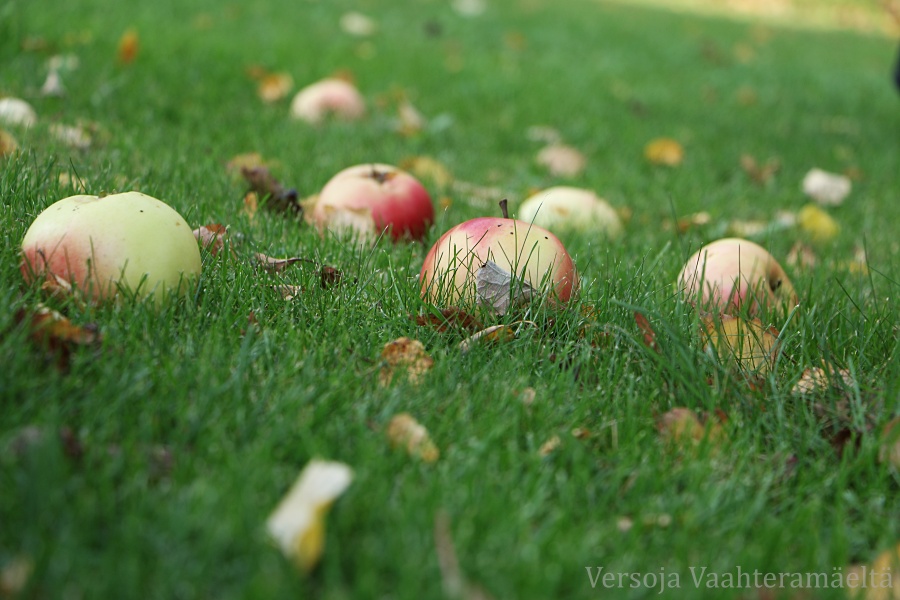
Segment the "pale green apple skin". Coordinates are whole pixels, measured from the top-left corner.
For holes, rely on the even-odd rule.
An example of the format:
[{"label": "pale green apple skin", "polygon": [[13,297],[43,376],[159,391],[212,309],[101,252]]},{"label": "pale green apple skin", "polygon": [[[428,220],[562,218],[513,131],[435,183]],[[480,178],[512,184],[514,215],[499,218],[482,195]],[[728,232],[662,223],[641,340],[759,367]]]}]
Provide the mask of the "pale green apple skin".
[{"label": "pale green apple skin", "polygon": [[574,263],[560,240],[551,232],[541,227],[515,219],[483,217],[469,220],[446,231],[430,250],[426,257],[420,274],[421,294],[426,301],[436,304],[460,305],[474,305],[476,301],[476,273],[488,259],[533,287],[547,293],[556,301],[566,303],[576,295],[579,283]]},{"label": "pale green apple skin", "polygon": [[751,315],[756,315],[762,310],[780,310],[796,305],[798,300],[794,287],[782,267],[768,251],[754,242],[738,238],[725,238],[703,245],[685,264],[677,280],[677,286],[684,298],[697,305],[705,311],[736,315],[745,310]]},{"label": "pale green apple skin", "polygon": [[611,240],[621,237],[623,229],[621,219],[613,207],[591,190],[567,186],[555,186],[536,193],[525,200],[519,208],[517,218],[559,233],[571,231],[593,233]]},{"label": "pale green apple skin", "polygon": [[85,299],[99,301],[114,297],[121,287],[143,298],[153,295],[157,301],[169,291],[187,291],[189,278],[200,276],[201,262],[198,244],[189,225],[179,213],[163,202],[145,194],[133,191],[101,197],[86,195],[76,195],[58,201],[41,212],[26,232],[22,244],[22,274],[28,283],[36,279],[61,280],[69,284]]}]

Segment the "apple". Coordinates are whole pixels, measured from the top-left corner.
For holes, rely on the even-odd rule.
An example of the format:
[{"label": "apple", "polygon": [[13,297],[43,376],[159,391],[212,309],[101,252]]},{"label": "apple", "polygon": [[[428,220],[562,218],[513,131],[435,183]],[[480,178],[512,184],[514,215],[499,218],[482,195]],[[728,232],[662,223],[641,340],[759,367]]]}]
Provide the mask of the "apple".
[{"label": "apple", "polygon": [[480,217],[458,224],[443,234],[427,254],[420,274],[421,294],[426,301],[440,305],[475,305],[484,300],[479,293],[478,273],[491,261],[501,270],[518,279],[522,285],[556,301],[566,303],[577,294],[579,282],[574,263],[560,240],[548,230],[533,224],[509,218]]},{"label": "apple", "polygon": [[677,286],[681,294],[692,303],[698,303],[702,309],[727,314],[736,314],[745,309],[751,317],[764,309],[779,309],[796,304],[798,300],[794,288],[781,266],[767,250],[753,242],[738,238],[725,238],[704,245],[687,261],[678,277]]},{"label": "apple", "polygon": [[556,186],[541,191],[531,196],[519,207],[518,218],[523,221],[530,222],[550,230],[559,232],[563,231],[596,232],[611,240],[622,234],[622,223],[618,214],[607,201],[597,196],[593,191],[569,186]]},{"label": "apple", "polygon": [[312,124],[322,123],[330,114],[345,120],[355,120],[364,116],[366,109],[363,97],[352,83],[338,78],[328,78],[310,85],[300,90],[293,98],[290,109],[290,113],[293,118],[303,120]]},{"label": "apple", "polygon": [[161,201],[138,192],[131,191],[107,196],[76,195],[58,201],[39,214],[27,231],[22,242],[22,261],[20,269],[27,282],[45,278],[52,286],[70,287],[87,299],[97,301],[115,297],[120,289],[127,289],[141,299],[156,294],[156,302],[166,291],[187,291],[186,279],[200,274],[201,267],[199,247],[190,227],[179,213]]},{"label": "apple", "polygon": [[340,171],[327,182],[319,194],[312,211],[312,221],[321,232],[331,231],[339,235],[352,234],[354,238],[364,241],[372,240],[387,229],[394,241],[406,238],[421,239],[434,219],[434,209],[430,195],[421,183],[412,175],[394,166],[376,163],[356,165]]},{"label": "apple", "polygon": [[10,97],[0,98],[0,121],[12,126],[32,127],[38,119],[35,111],[30,104],[25,101],[18,98]]}]

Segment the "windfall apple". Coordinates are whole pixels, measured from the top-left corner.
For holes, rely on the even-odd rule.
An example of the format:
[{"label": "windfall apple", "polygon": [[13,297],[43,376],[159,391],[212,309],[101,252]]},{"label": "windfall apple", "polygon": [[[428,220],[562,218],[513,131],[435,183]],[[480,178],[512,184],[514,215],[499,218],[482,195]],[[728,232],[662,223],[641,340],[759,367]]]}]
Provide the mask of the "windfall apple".
[{"label": "windfall apple", "polygon": [[187,291],[189,278],[199,276],[201,269],[200,249],[191,228],[180,214],[162,201],[138,192],[132,191],[108,196],[75,195],[58,201],[39,214],[27,231],[22,242],[22,261],[20,269],[26,281],[45,280],[52,286],[70,289],[87,300],[100,301],[114,297],[123,289],[141,299],[153,295],[156,302],[169,291]]},{"label": "windfall apple", "polygon": [[541,191],[526,199],[519,208],[517,217],[522,221],[530,222],[555,232],[574,231],[596,233],[608,239],[618,238],[622,232],[622,223],[618,214],[610,204],[591,190],[568,186],[555,186]]},{"label": "windfall apple", "polygon": [[725,238],[704,245],[687,261],[677,279],[677,288],[683,297],[705,311],[735,315],[745,310],[751,317],[763,310],[781,311],[795,305],[799,300],[791,282],[782,267],[768,251],[756,243],[741,238]]},{"label": "windfall apple", "polygon": [[366,111],[365,100],[355,86],[350,82],[337,78],[328,78],[312,84],[300,90],[293,98],[290,109],[291,117],[316,125],[321,123],[331,116],[346,120],[355,120],[363,117]]},{"label": "windfall apple", "polygon": [[537,295],[548,298],[553,302],[566,303],[577,294],[579,282],[574,262],[562,243],[552,232],[533,224],[509,218],[480,217],[459,224],[442,235],[426,256],[420,275],[421,295],[426,301],[443,306],[474,306],[489,303],[501,313],[505,312],[506,305],[500,305],[482,292],[485,286],[506,285],[519,288],[507,293],[527,299]]},{"label": "windfall apple", "polygon": [[356,165],[340,171],[327,182],[319,194],[312,211],[312,221],[323,235],[327,230],[340,235],[350,235],[360,241],[371,241],[386,231],[394,241],[405,239],[422,239],[434,218],[434,209],[430,195],[420,181],[410,174],[394,166],[376,163]]}]

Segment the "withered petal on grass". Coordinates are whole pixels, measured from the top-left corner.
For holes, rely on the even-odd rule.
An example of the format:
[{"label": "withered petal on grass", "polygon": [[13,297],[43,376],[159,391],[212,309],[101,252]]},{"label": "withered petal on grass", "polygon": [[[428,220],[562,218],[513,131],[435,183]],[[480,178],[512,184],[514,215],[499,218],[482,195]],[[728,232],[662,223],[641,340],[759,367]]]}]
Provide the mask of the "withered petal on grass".
[{"label": "withered petal on grass", "polygon": [[403,447],[409,455],[416,457],[427,463],[433,463],[439,459],[440,453],[437,447],[432,440],[426,428],[408,413],[401,413],[394,416],[389,423],[386,432],[387,437],[391,447]]},{"label": "withered petal on grass", "polygon": [[277,543],[283,552],[301,571],[309,572],[318,564],[324,549],[324,539],[325,517],[334,501],[347,489],[353,478],[353,471],[348,465],[338,462],[312,460],[305,467],[291,488],[268,518],[266,524],[268,533]]},{"label": "withered petal on grass", "polygon": [[433,367],[434,360],[426,351],[424,346],[420,341],[411,339],[407,337],[401,337],[384,345],[381,355],[383,365],[380,372],[379,381],[382,386],[386,386],[390,384],[398,372],[404,373],[412,384],[420,382],[425,373]]}]

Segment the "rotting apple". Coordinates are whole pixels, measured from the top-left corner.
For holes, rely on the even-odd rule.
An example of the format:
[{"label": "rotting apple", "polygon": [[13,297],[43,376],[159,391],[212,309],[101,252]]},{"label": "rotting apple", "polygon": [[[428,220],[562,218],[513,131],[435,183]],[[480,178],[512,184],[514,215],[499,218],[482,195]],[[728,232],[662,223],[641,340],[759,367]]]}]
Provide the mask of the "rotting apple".
[{"label": "rotting apple", "polygon": [[366,111],[365,100],[353,84],[337,77],[321,80],[302,89],[294,96],[290,109],[290,113],[293,118],[302,120],[312,124],[318,124],[322,122],[330,115],[345,120],[355,120],[363,117]]},{"label": "rotting apple", "polygon": [[114,297],[123,289],[141,299],[153,295],[156,302],[168,291],[187,291],[187,279],[200,275],[201,265],[199,247],[191,228],[180,214],[162,201],[138,192],[132,191],[105,196],[77,195],[57,201],[38,215],[25,234],[22,244],[22,261],[20,269],[27,283],[42,278],[52,286],[72,290],[86,299],[97,301]]},{"label": "rotting apple", "polygon": [[751,316],[767,310],[783,311],[799,302],[794,288],[782,267],[768,251],[756,243],[741,238],[724,238],[703,246],[687,261],[677,279],[677,287],[682,296],[705,311],[735,315],[745,310]]},{"label": "rotting apple", "polygon": [[599,233],[608,239],[618,238],[622,232],[622,223],[618,214],[610,204],[591,190],[568,186],[555,186],[541,191],[529,197],[519,208],[517,218],[557,232],[570,231]]},{"label": "rotting apple", "polygon": [[394,242],[405,238],[421,239],[434,219],[434,209],[430,195],[423,185],[412,175],[394,166],[376,163],[352,166],[337,173],[325,185],[319,194],[312,211],[312,220],[320,232],[331,231],[339,235],[350,234],[359,241],[371,241],[387,230]]},{"label": "rotting apple", "polygon": [[574,262],[562,243],[553,233],[537,225],[509,218],[480,217],[463,222],[444,233],[432,247],[426,256],[420,275],[421,295],[427,301],[437,305],[451,305],[474,306],[484,300],[478,294],[479,274],[491,262],[502,271],[506,271],[522,287],[539,295],[564,304],[576,295],[579,282]]}]

